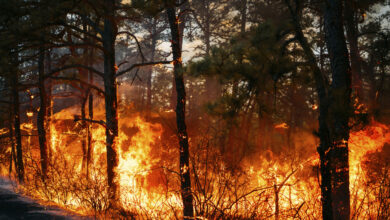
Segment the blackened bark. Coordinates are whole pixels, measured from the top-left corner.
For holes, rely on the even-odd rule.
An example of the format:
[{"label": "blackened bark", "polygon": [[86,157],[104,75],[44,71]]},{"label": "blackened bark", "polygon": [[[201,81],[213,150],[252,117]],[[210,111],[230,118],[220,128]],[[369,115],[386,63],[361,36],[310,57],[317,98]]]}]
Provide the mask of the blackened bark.
[{"label": "blackened bark", "polygon": [[116,146],[118,135],[118,124],[117,101],[117,84],[115,76],[115,41],[117,33],[117,29],[114,18],[115,14],[115,0],[105,0],[104,3],[105,9],[104,28],[102,38],[103,38],[104,56],[104,77],[105,99],[106,121],[106,140],[107,162],[107,174],[109,190],[109,197],[112,205],[114,205],[118,196],[118,188],[115,170],[118,164],[118,159]]},{"label": "blackened bark", "polygon": [[[93,148],[92,150],[92,123],[88,122],[86,125],[87,138],[86,149],[86,177],[89,178],[90,164],[91,164]],[[84,97],[87,99],[88,103],[88,118],[93,121],[93,94],[91,89],[89,89],[89,91],[86,95],[88,96]],[[86,48],[84,51],[84,55],[87,58],[86,63],[87,66],[93,66],[93,61],[92,63],[94,49],[92,48]],[[89,70],[86,72],[88,73],[86,81],[88,81],[90,85],[93,85],[94,81],[93,76],[93,72]],[[95,43],[94,40],[85,35],[84,37],[84,41],[91,44]],[[88,32],[89,32],[87,24],[85,20],[83,23],[83,29]]]},{"label": "blackened bark", "polygon": [[[46,108],[47,106],[46,115],[46,130],[47,144],[48,162],[50,165],[52,156],[51,135],[51,121],[53,113],[53,109],[52,90],[52,82],[50,78],[46,78],[45,80],[46,86]],[[51,72],[51,52],[49,49],[46,54],[46,61],[47,61],[45,66],[46,68],[46,72]]]},{"label": "blackened bark", "polygon": [[[87,128],[86,115],[86,104],[88,99],[88,95],[89,91],[84,91],[84,97],[82,97],[81,112],[81,126],[83,131],[85,131],[89,128]],[[82,171],[86,173],[87,175],[87,150],[88,152],[87,148],[88,134],[84,136],[83,134],[81,142],[83,156],[82,159]]]},{"label": "blackened bark", "polygon": [[13,143],[10,144],[12,144],[11,147],[12,147],[11,150],[10,158],[9,163],[9,171],[8,175],[11,180],[12,170],[12,166],[14,154],[13,147],[14,149]]},{"label": "blackened bark", "polygon": [[351,93],[351,71],[349,63],[349,57],[344,35],[342,13],[342,1],[334,0],[327,0],[324,14],[325,30],[325,34],[326,42],[329,54],[332,73],[332,78],[331,91],[329,95],[329,113],[332,117],[331,124],[331,150],[329,151],[332,180],[332,197],[333,219],[350,219],[350,204],[349,181],[348,145],[349,133],[349,128],[348,124],[349,120]]},{"label": "blackened bark", "polygon": [[275,220],[278,220],[279,218],[279,192],[280,188],[278,188],[276,181],[275,179],[274,189],[275,199]]},{"label": "blackened bark", "polygon": [[47,143],[45,125],[47,113],[47,106],[46,101],[47,103],[46,90],[44,80],[44,58],[45,54],[43,48],[40,48],[39,52],[38,65],[38,85],[40,100],[40,107],[38,112],[37,121],[38,136],[39,140],[40,155],[41,159],[40,161],[42,174],[42,178],[45,179],[47,172],[48,161],[47,152]]},{"label": "blackened bark", "polygon": [[183,202],[183,219],[192,219],[194,215],[193,210],[193,198],[191,190],[191,182],[189,164],[189,151],[188,136],[186,128],[185,117],[186,95],[184,81],[183,77],[182,58],[181,36],[182,32],[180,32],[179,25],[180,21],[176,16],[175,8],[171,7],[167,7],[167,15],[171,31],[171,38],[172,36],[171,44],[174,63],[174,76],[177,96],[176,115],[177,128],[180,150],[180,168],[181,190],[181,194]]},{"label": "blackened bark", "polygon": [[316,62],[316,58],[307,41],[303,34],[301,29],[297,29],[297,37],[300,44],[304,50],[306,56],[309,61],[311,68],[313,72],[316,84],[316,90],[318,95],[319,105],[319,114],[318,118],[319,122],[319,131],[320,145],[317,149],[320,157],[321,187],[322,201],[322,213],[324,219],[331,219],[332,213],[331,181],[331,178],[329,162],[330,160],[329,155],[325,154],[330,148],[330,140],[328,123],[328,108],[329,104],[328,97],[328,84],[326,80]]},{"label": "blackened bark", "polygon": [[361,64],[360,66],[361,58],[359,53],[358,42],[358,37],[357,22],[356,11],[353,9],[356,9],[355,2],[354,0],[344,0],[345,7],[344,14],[347,39],[349,43],[349,49],[351,62],[352,80],[352,86],[355,91],[358,98],[361,99],[362,97],[362,81]]},{"label": "blackened bark", "polygon": [[319,154],[320,158],[321,185],[322,211],[323,219],[333,219],[331,184],[330,159],[328,154],[326,154],[330,148],[330,136],[328,122],[328,108],[329,104],[328,95],[328,90],[329,84],[318,65],[316,58],[306,38],[303,33],[300,21],[301,10],[300,5],[296,5],[295,11],[290,3],[287,0],[285,1],[289,8],[294,26],[295,35],[304,52],[314,76],[319,103],[319,114],[318,118],[319,122],[319,132],[320,144],[317,150]]},{"label": "blackened bark", "polygon": [[12,106],[10,106],[9,128],[9,133],[11,148],[10,166],[9,169],[9,177],[11,177],[12,171],[12,163],[14,163],[15,167],[16,170],[17,168],[17,164],[16,157],[14,135],[12,121],[13,123],[13,115]]},{"label": "blackened bark", "polygon": [[20,126],[20,122],[19,101],[18,80],[18,75],[16,70],[15,72],[11,73],[11,81],[13,100],[13,114],[14,130],[16,146],[16,159],[17,163],[16,166],[18,178],[19,182],[23,183],[24,181],[24,168],[22,152],[21,131]]},{"label": "blackened bark", "polygon": [[[82,90],[81,101],[81,126],[83,131],[82,134],[83,134],[81,142],[83,156],[82,159],[82,170],[86,175],[87,179],[89,174],[88,171],[88,156],[89,132],[89,122],[86,121],[87,118],[86,113],[86,109],[87,103],[89,99],[89,95],[91,91],[90,88],[85,88],[82,84],[81,86]],[[80,79],[86,82],[90,81],[89,80],[89,72],[83,69],[79,69],[79,75]],[[91,48],[84,48],[83,52],[83,56],[87,58],[85,62],[86,66],[90,66],[89,60],[89,56]],[[88,28],[87,23],[85,20],[82,22],[83,30],[88,33]],[[86,43],[90,43],[88,37],[85,33],[82,40]]]},{"label": "blackened bark", "polygon": [[[92,123],[88,123],[87,132],[87,168],[87,177],[89,177],[89,168],[91,163],[92,157],[92,151],[93,153],[92,144]],[[88,102],[88,111],[89,119],[92,120],[93,120],[93,93],[91,92],[89,93]],[[89,82],[92,86],[93,82],[93,73],[91,72],[89,72]]]}]

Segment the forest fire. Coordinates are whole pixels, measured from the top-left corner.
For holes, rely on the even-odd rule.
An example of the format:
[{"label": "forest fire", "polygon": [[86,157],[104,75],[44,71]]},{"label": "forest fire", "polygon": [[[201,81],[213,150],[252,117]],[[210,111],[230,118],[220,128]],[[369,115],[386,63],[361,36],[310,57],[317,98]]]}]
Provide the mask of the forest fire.
[{"label": "forest fire", "polygon": [[[159,201],[164,194],[161,189],[161,180],[159,171],[154,171],[157,167],[158,159],[152,154],[153,146],[160,140],[162,133],[162,128],[160,124],[147,122],[138,115],[128,116],[120,114],[121,119],[119,125],[121,129],[118,139],[118,149],[119,159],[118,166],[115,171],[118,175],[118,181],[120,186],[121,196],[121,204],[126,207],[135,206],[146,210],[158,206]],[[98,184],[104,184],[104,180],[105,160],[106,151],[105,140],[105,127],[96,124],[92,126],[92,160],[88,166],[93,168],[90,172],[89,177],[85,176],[82,145],[76,136],[85,135],[80,122],[74,122],[74,116],[77,111],[76,107],[71,107],[55,114],[51,126],[51,137],[50,150],[52,159],[57,163],[61,161],[65,165],[71,166],[73,170],[68,174],[84,178],[90,178],[89,183],[96,181],[103,181]],[[68,196],[55,201],[64,206],[71,205],[70,209],[79,210],[85,208],[79,198],[73,194],[75,192],[62,192]],[[43,201],[47,200],[47,193],[59,193],[57,192],[41,192],[40,189],[32,190],[29,187],[28,192],[34,197]],[[101,118],[104,116],[104,107],[101,105],[95,108],[95,118]],[[94,195],[103,197],[98,199],[104,199],[105,192],[104,187],[100,189],[103,195]],[[39,154],[34,158],[30,158],[31,162],[39,160]],[[62,184],[75,184],[71,182],[66,183],[62,182]],[[61,188],[72,187],[62,185]],[[172,195],[169,199],[176,200]],[[57,169],[63,169],[66,167],[57,167]],[[104,206],[107,201],[101,201]],[[52,178],[49,175],[47,181]],[[65,169],[61,172],[67,172]],[[60,189],[52,189],[55,191]]]},{"label": "forest fire", "polygon": [[[179,195],[173,189],[179,187],[175,181],[168,183],[169,179],[175,178],[172,173],[166,172],[171,167],[176,167],[175,163],[171,161],[162,161],[160,156],[168,152],[177,152],[173,146],[160,147],[165,130],[160,123],[153,123],[145,121],[139,114],[135,113],[129,115],[121,114],[119,122],[120,130],[118,142],[119,162],[116,171],[120,188],[120,205],[131,215],[135,214],[146,217],[173,217],[172,209],[177,210],[182,209]],[[105,139],[105,130],[103,126],[96,124],[92,125],[92,154],[91,169],[87,178],[83,165],[83,156],[82,145],[79,139],[75,137],[85,132],[80,127],[80,122],[75,122],[73,116],[77,111],[77,107],[70,107],[55,114],[51,126],[51,160],[56,162],[56,168],[49,175],[46,181],[38,184],[34,176],[28,177],[28,182],[35,180],[35,185],[28,184],[23,188],[25,192],[42,202],[53,202],[66,208],[90,215],[93,210],[98,211],[109,204],[105,194]],[[212,183],[215,191],[211,191],[204,195],[199,191],[197,197],[210,196],[210,200],[206,205],[210,209],[222,199],[223,203],[236,205],[230,207],[230,212],[245,215],[246,208],[254,208],[253,205],[257,203],[256,212],[269,212],[268,215],[288,216],[295,212],[299,213],[296,208],[307,210],[319,206],[321,200],[318,176],[318,171],[312,172],[318,167],[319,160],[317,154],[312,155],[300,162],[297,158],[291,158],[286,155],[274,155],[271,151],[270,159],[257,155],[262,158],[254,164],[248,160],[243,162],[245,176],[235,177],[226,170],[222,173],[212,173],[213,171],[205,171],[216,178],[232,178],[237,184],[245,182],[246,187],[238,188],[240,196],[233,200],[227,192],[219,199],[220,190],[218,183]],[[385,125],[377,122],[373,122],[361,130],[352,132],[349,139],[350,153],[350,190],[357,195],[352,201],[358,209],[354,211],[358,217],[360,213],[369,213],[374,206],[375,192],[363,187],[367,185],[367,168],[362,164],[369,164],[367,157],[370,153],[380,153],[385,145],[390,143],[390,129]],[[32,152],[28,169],[34,169],[34,163],[39,160],[39,154]],[[97,120],[104,116],[103,106],[95,106]],[[321,216],[317,211],[313,210],[305,216]],[[24,129],[31,129],[30,124],[23,124]],[[88,199],[90,204],[89,209],[85,206]],[[92,196],[88,198],[79,198],[82,196]],[[28,170],[29,175],[35,172]],[[79,190],[72,189],[77,185]],[[54,172],[61,172],[61,176],[57,174]],[[79,179],[84,178],[86,183]],[[303,146],[306,148],[315,146]]]},{"label": "forest fire", "polygon": [[[10,196],[34,198],[42,208],[52,205],[63,211],[97,219],[325,219],[390,219],[390,95],[389,76],[390,32],[386,25],[388,6],[384,1],[341,1],[331,0],[306,3],[300,0],[270,1],[233,0],[229,1],[178,0],[152,1],[136,0],[56,1],[4,0],[0,5],[0,179],[7,184],[0,183],[0,198]],[[32,213],[24,202],[20,211],[0,206],[0,217],[25,219]]]}]

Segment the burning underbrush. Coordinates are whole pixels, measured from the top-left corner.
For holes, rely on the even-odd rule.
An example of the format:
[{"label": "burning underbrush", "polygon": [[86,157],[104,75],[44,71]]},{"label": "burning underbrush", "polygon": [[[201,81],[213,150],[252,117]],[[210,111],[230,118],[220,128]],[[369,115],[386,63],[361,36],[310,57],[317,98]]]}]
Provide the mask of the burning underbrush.
[{"label": "burning underbrush", "polygon": [[[54,204],[87,215],[103,218],[107,217],[149,219],[181,218],[180,176],[178,172],[178,147],[174,129],[170,126],[169,120],[174,120],[170,113],[157,115],[148,120],[130,109],[120,109],[118,149],[119,160],[116,171],[120,188],[120,207],[115,210],[109,209],[109,199],[107,195],[105,131],[103,124],[85,122],[74,119],[80,110],[75,106],[56,113],[50,121],[49,166],[46,177],[41,173],[38,143],[36,136],[25,136],[23,140],[25,156],[25,183],[19,187],[21,191],[44,203]],[[228,156],[219,148],[214,146],[213,138],[209,131],[202,135],[192,135],[190,139],[192,186],[196,216],[211,219],[265,219],[269,218],[282,219],[296,218],[303,219],[317,219],[321,217],[321,207],[320,176],[318,166],[318,157],[315,151],[316,139],[311,133],[299,130],[293,134],[294,148],[284,148],[279,152],[264,148],[252,150],[251,154],[242,158],[236,167],[229,163]],[[351,205],[353,219],[372,218],[384,219],[389,217],[390,165],[390,129],[382,124],[373,121],[369,126],[351,133],[350,142],[350,171]],[[95,106],[94,122],[104,120],[103,106]],[[26,123],[23,128],[27,134],[34,134],[32,123]],[[3,160],[3,174],[9,165],[9,161]]]}]

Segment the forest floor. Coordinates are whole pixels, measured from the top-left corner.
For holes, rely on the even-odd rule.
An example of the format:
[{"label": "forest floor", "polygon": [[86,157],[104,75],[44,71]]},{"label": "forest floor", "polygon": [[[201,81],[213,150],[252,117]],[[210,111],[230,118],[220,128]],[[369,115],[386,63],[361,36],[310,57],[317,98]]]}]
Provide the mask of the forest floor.
[{"label": "forest floor", "polygon": [[39,204],[35,201],[31,199],[24,196],[18,194],[13,191],[13,187],[11,182],[4,178],[0,177],[0,220],[16,220],[20,219],[27,220],[44,220],[48,219],[59,220],[74,220],[89,219],[86,217],[82,217],[68,212],[56,207],[44,206]]}]

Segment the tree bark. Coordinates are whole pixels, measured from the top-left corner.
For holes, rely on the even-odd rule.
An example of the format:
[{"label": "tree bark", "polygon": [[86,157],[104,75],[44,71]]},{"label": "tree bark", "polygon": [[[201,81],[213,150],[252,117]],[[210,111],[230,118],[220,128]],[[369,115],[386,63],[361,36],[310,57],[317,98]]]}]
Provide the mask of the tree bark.
[{"label": "tree bark", "polygon": [[10,166],[9,167],[9,176],[11,179],[12,171],[12,163],[14,163],[16,171],[17,171],[17,164],[16,157],[14,135],[12,121],[13,123],[13,115],[12,106],[10,106],[9,125],[9,133],[11,148]]},{"label": "tree bark", "polygon": [[39,52],[38,65],[38,85],[40,100],[40,107],[38,112],[37,121],[38,134],[39,142],[40,153],[41,161],[40,159],[42,175],[42,179],[45,179],[47,175],[48,158],[47,155],[47,144],[45,124],[46,120],[47,112],[47,103],[46,90],[44,80],[44,60],[45,53],[43,48],[40,48]]},{"label": "tree bark", "polygon": [[24,181],[24,168],[22,152],[21,132],[20,125],[20,120],[19,101],[18,80],[18,74],[16,69],[15,71],[11,73],[11,82],[13,98],[13,113],[14,131],[16,146],[16,159],[17,163],[16,166],[18,178],[19,182],[23,183]]},{"label": "tree bark", "polygon": [[328,122],[328,108],[329,104],[328,95],[328,88],[329,86],[328,81],[321,71],[319,67],[315,56],[305,36],[304,36],[300,22],[301,10],[300,5],[296,5],[296,9],[294,11],[293,7],[288,0],[285,0],[291,14],[294,26],[294,30],[297,40],[301,46],[312,70],[316,84],[316,90],[318,95],[319,105],[319,114],[318,118],[319,122],[319,132],[320,144],[317,150],[319,154],[320,158],[321,186],[322,210],[323,219],[332,219],[333,217],[331,187],[331,183],[330,160],[329,155],[324,152],[329,152],[330,146],[330,136]]},{"label": "tree bark", "polygon": [[[51,136],[51,123],[53,112],[52,85],[52,81],[49,77],[49,79],[45,79],[46,85],[46,105],[47,109],[46,112],[47,116],[46,117],[46,131],[47,129],[46,136],[48,141],[47,142],[48,164],[49,163],[50,164],[52,159],[52,155]],[[47,61],[45,66],[46,68],[46,72],[51,72],[51,52],[49,49],[46,54],[46,61]]]},{"label": "tree bark", "polygon": [[331,125],[331,149],[328,153],[330,156],[330,167],[332,178],[332,199],[333,219],[350,219],[350,204],[349,181],[348,145],[349,133],[349,120],[351,93],[351,69],[349,63],[349,57],[344,35],[342,13],[342,1],[332,0],[327,0],[326,3],[324,16],[325,28],[325,34],[326,42],[329,54],[332,73],[332,78],[331,91],[329,95],[329,113],[331,116],[330,127]]},{"label": "tree bark", "polygon": [[118,124],[117,101],[117,84],[115,74],[115,41],[117,33],[117,27],[114,19],[115,15],[115,0],[105,0],[104,3],[105,9],[104,28],[102,38],[103,38],[104,58],[104,77],[105,99],[106,121],[106,140],[107,162],[107,174],[109,190],[109,198],[111,202],[111,206],[114,206],[118,197],[118,188],[115,170],[118,164],[118,157],[116,148],[118,136]]},{"label": "tree bark", "polygon": [[186,128],[185,118],[186,96],[185,87],[183,78],[182,57],[182,47],[181,43],[182,33],[179,28],[179,19],[176,15],[175,8],[171,7],[167,7],[167,15],[171,31],[171,44],[174,63],[174,76],[176,88],[177,99],[176,112],[176,116],[177,128],[180,150],[180,169],[181,189],[181,193],[183,204],[183,219],[192,219],[194,215],[193,210],[193,198],[191,190],[191,182],[189,164],[189,151],[188,136]]},{"label": "tree bark", "polygon": [[[90,164],[91,164],[93,148],[92,150],[92,123],[88,123],[87,132],[87,168],[86,166],[87,172],[87,179],[89,176]],[[90,120],[93,120],[93,95],[92,90],[89,94],[88,101],[88,115]],[[93,82],[93,73],[91,72],[89,72],[89,82],[92,86]]]},{"label": "tree bark", "polygon": [[[81,143],[83,156],[82,157],[82,171],[86,173],[84,174],[87,174],[87,161],[88,155],[87,157],[88,152],[87,145],[88,139],[87,126],[87,122],[85,121],[86,117],[86,106],[89,94],[89,90],[85,91],[84,90],[84,94],[81,101],[82,101],[81,108],[81,125],[83,132]],[[86,132],[86,135],[85,134],[84,132]]]},{"label": "tree bark", "polygon": [[361,59],[358,46],[358,33],[357,26],[356,11],[355,0],[344,0],[345,9],[344,14],[346,31],[346,35],[349,43],[349,49],[351,62],[352,80],[352,87],[355,91],[358,98],[361,99],[363,94],[362,84],[362,80],[361,65],[360,66]]}]

